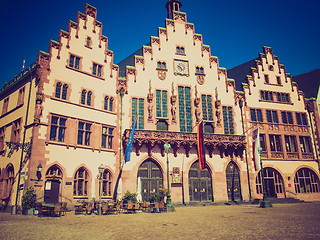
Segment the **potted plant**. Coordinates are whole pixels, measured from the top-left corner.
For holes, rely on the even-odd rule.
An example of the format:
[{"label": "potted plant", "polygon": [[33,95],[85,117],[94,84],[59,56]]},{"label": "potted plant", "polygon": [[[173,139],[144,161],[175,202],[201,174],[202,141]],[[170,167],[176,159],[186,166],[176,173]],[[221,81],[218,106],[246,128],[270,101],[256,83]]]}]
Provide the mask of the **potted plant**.
[{"label": "potted plant", "polygon": [[163,202],[164,202],[164,198],[167,197],[168,191],[166,188],[162,187],[159,188],[160,201]]},{"label": "potted plant", "polygon": [[122,197],[123,203],[133,202],[134,204],[137,200],[137,195],[136,193],[132,193],[128,191],[127,191],[123,197],[123,199]]},{"label": "potted plant", "polygon": [[33,187],[29,187],[26,191],[22,198],[22,210],[23,214],[33,215],[35,207],[36,203],[36,199],[37,199],[35,191]]},{"label": "potted plant", "polygon": [[149,196],[149,202],[151,203],[160,202],[161,199],[159,194],[157,193],[155,193]]}]

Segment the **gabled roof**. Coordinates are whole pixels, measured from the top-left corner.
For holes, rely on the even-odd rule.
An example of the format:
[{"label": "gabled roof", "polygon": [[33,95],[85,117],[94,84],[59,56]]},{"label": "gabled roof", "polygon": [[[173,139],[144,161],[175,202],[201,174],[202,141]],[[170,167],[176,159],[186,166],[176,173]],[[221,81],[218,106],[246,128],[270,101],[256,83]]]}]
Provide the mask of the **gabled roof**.
[{"label": "gabled roof", "polygon": [[[126,66],[135,66],[135,56],[143,56],[143,47],[142,47],[136,51],[132,54],[118,63],[117,64],[119,67],[119,77],[126,77]],[[144,46],[151,46],[151,44],[149,43]]]},{"label": "gabled roof", "polygon": [[293,81],[298,83],[299,89],[303,91],[305,95],[306,98],[317,98],[318,93],[320,85],[320,68],[306,73],[294,76],[292,78]]},{"label": "gabled roof", "polygon": [[242,88],[242,83],[247,83],[247,75],[251,75],[252,73],[251,68],[257,68],[256,61],[259,58],[255,58],[255,59],[249,61],[233,68],[227,70],[227,77],[235,80],[236,88],[236,90],[240,91],[244,90]]}]

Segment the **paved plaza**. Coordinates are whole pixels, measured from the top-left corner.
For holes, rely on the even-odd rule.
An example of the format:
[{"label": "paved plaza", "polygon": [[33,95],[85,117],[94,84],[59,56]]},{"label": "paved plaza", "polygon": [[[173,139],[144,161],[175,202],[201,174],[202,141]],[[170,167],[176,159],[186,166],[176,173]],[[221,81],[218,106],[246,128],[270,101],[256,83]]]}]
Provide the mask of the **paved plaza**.
[{"label": "paved plaza", "polygon": [[34,216],[12,215],[8,213],[0,213],[0,239],[41,239],[45,240],[50,239],[276,239],[280,240],[285,239],[320,239],[320,202],[314,202],[312,203],[286,204],[274,204],[273,208],[266,209],[260,208],[256,205],[252,205],[246,204],[242,205],[198,206],[177,207],[176,212],[170,213],[142,213],[98,216],[94,214],[92,215],[75,215],[74,212],[68,212],[66,216],[58,217],[40,217]]}]

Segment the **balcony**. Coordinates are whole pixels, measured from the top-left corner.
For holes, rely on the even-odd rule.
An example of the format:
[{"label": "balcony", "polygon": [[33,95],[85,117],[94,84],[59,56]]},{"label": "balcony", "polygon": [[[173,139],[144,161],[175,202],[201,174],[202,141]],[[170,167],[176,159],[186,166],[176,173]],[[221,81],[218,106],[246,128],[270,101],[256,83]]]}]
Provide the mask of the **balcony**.
[{"label": "balcony", "polygon": [[[166,143],[170,143],[172,147],[175,157],[177,156],[177,152],[180,147],[185,148],[186,156],[189,157],[190,150],[194,147],[197,149],[197,133],[175,132],[160,131],[144,130],[136,130],[134,135],[133,144],[134,148],[135,146],[137,157],[140,153],[140,150],[144,143],[147,147],[149,156],[151,156],[152,151],[155,145],[158,145],[161,150],[161,155],[164,156],[165,154],[163,145]],[[214,149],[218,149],[221,156],[226,155],[231,155],[242,156],[243,151],[246,145],[245,136],[239,135],[210,134],[209,134],[204,134],[204,143],[211,159]],[[123,137],[123,143],[124,149],[128,142],[131,131],[130,129],[125,129]]]}]

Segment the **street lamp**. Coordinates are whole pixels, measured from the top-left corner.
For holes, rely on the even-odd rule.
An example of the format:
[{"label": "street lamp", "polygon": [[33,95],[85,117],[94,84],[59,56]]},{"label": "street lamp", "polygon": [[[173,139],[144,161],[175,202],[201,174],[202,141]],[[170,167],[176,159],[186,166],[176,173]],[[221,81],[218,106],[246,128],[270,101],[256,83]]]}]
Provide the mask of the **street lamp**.
[{"label": "street lamp", "polygon": [[101,199],[101,192],[102,186],[101,186],[103,171],[104,173],[104,168],[102,164],[98,167],[99,173],[99,204],[98,211],[98,215],[101,215],[101,210],[102,206]]},{"label": "street lamp", "polygon": [[264,176],[263,165],[261,159],[261,157],[262,147],[258,147],[258,151],[260,156],[260,160],[261,172],[263,188],[263,200],[260,205],[261,208],[271,208],[272,206],[272,205],[268,200],[266,189],[265,181]]},{"label": "street lamp", "polygon": [[36,174],[38,179],[38,181],[40,181],[42,176],[41,172],[43,168],[40,162],[38,166],[37,165],[37,170]]},{"label": "street lamp", "polygon": [[169,143],[165,143],[164,145],[164,149],[167,155],[167,186],[168,190],[167,199],[167,205],[166,203],[167,210],[172,211],[174,211],[174,207],[171,202],[170,188],[169,181],[169,163],[168,154],[171,148],[171,145]]}]

